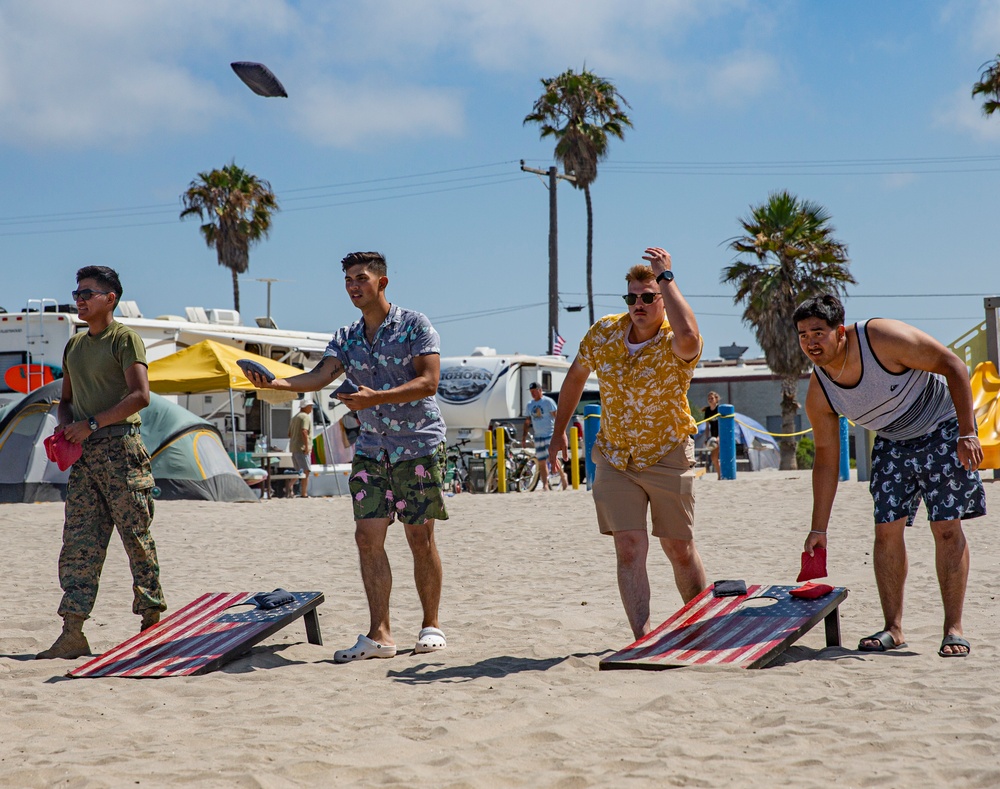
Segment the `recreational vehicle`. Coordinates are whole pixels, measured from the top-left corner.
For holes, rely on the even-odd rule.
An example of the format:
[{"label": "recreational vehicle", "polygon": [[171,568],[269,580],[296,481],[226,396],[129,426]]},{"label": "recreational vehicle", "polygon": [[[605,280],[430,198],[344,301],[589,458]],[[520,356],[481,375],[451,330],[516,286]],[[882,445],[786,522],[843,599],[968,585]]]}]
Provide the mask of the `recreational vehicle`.
[{"label": "recreational vehicle", "polygon": [[[537,381],[545,392],[559,391],[571,363],[563,356],[536,356],[516,354],[498,354],[493,348],[479,347],[468,356],[442,357],[437,400],[448,429],[447,440],[450,445],[461,439],[469,440],[469,449],[483,448],[485,441],[485,431],[491,424],[516,422],[523,419],[525,405],[531,398],[528,386]],[[598,387],[596,376],[590,376],[586,389],[596,391]]]},{"label": "recreational vehicle", "polygon": [[[186,307],[185,316],[173,315],[144,318],[135,301],[121,301],[116,319],[135,330],[145,343],[148,362],[153,362],[204,340],[210,340],[303,369],[311,369],[321,358],[332,335],[325,333],[279,330],[270,318],[258,318],[256,326],[243,326],[236,310]],[[59,304],[53,299],[32,299],[22,312],[0,313],[0,408],[20,398],[19,390],[11,385],[11,373],[22,369],[40,377],[38,382],[28,381],[31,390],[60,375],[63,351],[71,336],[88,328],[78,317],[74,305]],[[190,411],[213,422],[230,445],[236,436],[236,451],[247,451],[247,435],[261,433],[284,440],[295,405],[289,404],[264,407],[252,393],[235,392],[236,407],[231,410],[229,393],[177,394],[176,401]],[[337,382],[316,397],[318,405],[314,418],[320,426],[337,422],[348,409],[330,396]]]}]

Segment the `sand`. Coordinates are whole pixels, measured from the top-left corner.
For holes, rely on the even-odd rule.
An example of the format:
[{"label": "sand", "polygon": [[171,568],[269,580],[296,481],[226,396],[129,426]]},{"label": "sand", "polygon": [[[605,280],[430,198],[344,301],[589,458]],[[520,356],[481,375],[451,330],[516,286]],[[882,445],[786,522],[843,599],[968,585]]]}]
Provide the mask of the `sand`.
[{"label": "sand", "polygon": [[[0,786],[9,787],[207,786],[212,787],[383,786],[465,787],[714,786],[1000,786],[1000,703],[997,695],[1000,483],[986,484],[991,515],[967,525],[973,563],[964,624],[974,649],[969,659],[938,658],[942,619],[931,537],[923,517],[909,533],[910,561],[905,627],[909,648],[876,656],[853,651],[859,638],[882,627],[871,565],[871,504],[865,483],[842,483],[835,507],[829,556],[830,580],[852,590],[842,607],[843,648],[826,648],[821,625],[765,670],[683,668],[663,671],[598,671],[599,659],[632,641],[618,597],[611,540],[597,533],[590,494],[585,491],[479,496],[463,494],[449,500],[452,519],[436,529],[446,575],[441,619],[450,647],[430,656],[409,652],[421,621],[402,529],[393,528],[388,549],[397,580],[392,602],[394,634],[403,651],[392,660],[335,665],[331,655],[368,628],[347,499],[277,500],[261,504],[158,503],[154,527],[168,602],[175,609],[207,591],[323,590],[323,646],[309,645],[301,619],[217,672],[201,677],[149,680],[64,678],[79,661],[33,661],[58,633],[56,565],[63,517],[61,504],[0,506],[0,600]],[[810,508],[809,473],[761,472],[724,483],[705,476],[697,484],[697,537],[710,579],[741,578],[753,583],[792,583]],[[112,541],[98,603],[86,629],[95,652],[117,645],[136,629],[126,560],[117,536]],[[660,622],[681,605],[665,557],[651,553],[654,621]]]}]

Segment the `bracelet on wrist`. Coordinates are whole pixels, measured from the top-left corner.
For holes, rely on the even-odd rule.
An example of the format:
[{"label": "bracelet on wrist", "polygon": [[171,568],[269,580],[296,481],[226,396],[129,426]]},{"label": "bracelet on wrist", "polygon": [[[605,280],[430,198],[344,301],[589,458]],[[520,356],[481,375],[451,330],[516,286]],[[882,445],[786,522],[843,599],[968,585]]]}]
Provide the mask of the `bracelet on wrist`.
[{"label": "bracelet on wrist", "polygon": [[969,435],[959,436],[957,440],[974,439],[978,440],[979,438],[977,434],[971,434]]},{"label": "bracelet on wrist", "polygon": [[810,530],[809,534],[821,534],[826,535],[827,533],[826,531],[816,530]]}]

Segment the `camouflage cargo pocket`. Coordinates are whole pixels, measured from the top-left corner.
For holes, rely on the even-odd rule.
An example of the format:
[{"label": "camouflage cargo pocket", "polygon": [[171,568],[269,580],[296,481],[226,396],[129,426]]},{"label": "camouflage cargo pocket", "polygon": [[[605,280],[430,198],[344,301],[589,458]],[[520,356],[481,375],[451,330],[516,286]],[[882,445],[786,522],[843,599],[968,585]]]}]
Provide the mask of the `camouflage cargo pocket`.
[{"label": "camouflage cargo pocket", "polygon": [[126,467],[123,471],[128,488],[133,491],[149,489],[155,486],[155,480],[152,473],[150,457],[139,435],[129,435],[122,438],[123,456]]}]

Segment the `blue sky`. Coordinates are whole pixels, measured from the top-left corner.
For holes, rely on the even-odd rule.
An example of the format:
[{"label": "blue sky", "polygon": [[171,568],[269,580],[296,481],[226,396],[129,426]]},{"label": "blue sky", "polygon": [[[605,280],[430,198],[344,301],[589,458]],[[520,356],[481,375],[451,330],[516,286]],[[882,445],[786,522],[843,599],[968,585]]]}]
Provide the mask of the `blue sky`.
[{"label": "blue sky", "polygon": [[[781,188],[827,207],[858,282],[847,301],[849,319],[879,315],[906,320],[949,343],[983,318],[982,297],[1000,292],[996,245],[1000,118],[985,119],[970,92],[983,64],[1000,52],[1000,2],[748,0],[508,0],[501,4],[462,0],[301,3],[272,0],[97,0],[87,3],[1,0],[0,17],[0,306],[18,310],[31,298],[68,296],[77,267],[96,262],[114,267],[146,316],[183,312],[184,306],[232,307],[231,279],[202,241],[194,221],[179,222],[179,196],[196,173],[234,161],[272,183],[281,204],[270,239],[254,249],[241,289],[244,323],[265,312],[266,286],[253,278],[274,277],[271,314],[282,328],[330,331],[357,318],[344,293],[338,262],[350,250],[381,249],[390,260],[390,299],[433,318],[448,356],[486,344],[504,352],[540,353],[546,346],[548,196],[540,178],[519,172],[519,159],[541,170],[551,165],[552,145],[522,123],[539,91],[539,79],[582,65],[614,81],[630,104],[634,128],[613,148],[594,185],[596,313],[622,310],[623,274],[651,244],[672,252],[677,280],[697,313],[709,358],[730,342],[757,347],[719,273],[733,258],[726,245],[750,207]],[[583,195],[564,183],[559,189],[560,293],[565,306],[584,303],[585,212]],[[283,80],[289,99],[264,99],[248,91],[228,67],[233,60],[263,61]],[[571,355],[587,327],[586,312],[561,312],[559,327]]]}]

